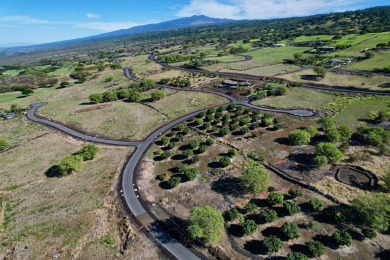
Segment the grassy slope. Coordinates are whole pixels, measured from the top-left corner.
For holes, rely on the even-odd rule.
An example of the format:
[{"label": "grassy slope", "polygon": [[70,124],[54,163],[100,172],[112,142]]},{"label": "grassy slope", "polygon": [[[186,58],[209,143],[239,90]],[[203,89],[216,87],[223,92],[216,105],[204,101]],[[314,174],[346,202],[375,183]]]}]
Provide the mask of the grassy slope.
[{"label": "grassy slope", "polygon": [[325,40],[330,40],[335,36],[331,35],[314,35],[312,36],[300,36],[295,38],[294,41],[295,42],[304,42],[308,41]]},{"label": "grassy slope", "polygon": [[372,70],[378,68],[383,69],[381,68],[389,67],[390,65],[390,50],[387,50],[380,53],[376,52],[373,58],[365,60],[355,63],[351,63],[349,66],[345,67],[346,69],[367,70]]},{"label": "grassy slope", "polygon": [[291,88],[285,96],[271,97],[256,101],[254,104],[274,107],[285,108],[300,108],[319,109],[324,105],[334,100],[336,96],[318,91],[301,88]]}]

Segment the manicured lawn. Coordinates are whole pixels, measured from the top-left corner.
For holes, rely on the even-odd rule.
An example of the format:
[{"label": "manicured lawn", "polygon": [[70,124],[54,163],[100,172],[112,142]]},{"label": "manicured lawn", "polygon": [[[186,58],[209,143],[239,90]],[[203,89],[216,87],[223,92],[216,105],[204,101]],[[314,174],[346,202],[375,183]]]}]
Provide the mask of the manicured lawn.
[{"label": "manicured lawn", "polygon": [[254,102],[254,104],[264,106],[276,107],[281,108],[298,108],[319,109],[326,104],[335,100],[335,96],[331,94],[326,93],[314,90],[307,89],[301,88],[291,88],[285,96],[270,97],[260,100]]},{"label": "manicured lawn", "polygon": [[311,36],[300,36],[295,38],[294,41],[295,42],[304,42],[308,41],[325,40],[330,40],[335,36],[333,35],[313,35]]}]

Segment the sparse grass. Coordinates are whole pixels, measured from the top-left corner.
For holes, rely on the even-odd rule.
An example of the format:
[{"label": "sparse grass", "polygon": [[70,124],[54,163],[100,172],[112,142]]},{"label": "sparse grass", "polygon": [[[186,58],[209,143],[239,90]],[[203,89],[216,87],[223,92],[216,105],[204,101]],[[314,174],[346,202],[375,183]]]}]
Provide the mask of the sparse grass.
[{"label": "sparse grass", "polygon": [[161,66],[155,63],[148,60],[148,55],[141,55],[137,56],[133,56],[122,58],[120,59],[124,59],[124,62],[122,62],[122,67],[131,67],[136,74],[149,72],[161,69]]},{"label": "sparse grass", "polygon": [[25,103],[31,102],[33,103],[36,99],[48,93],[50,93],[56,91],[56,90],[55,86],[51,88],[43,88],[35,89],[33,94],[30,96],[25,97],[20,93],[22,92],[14,92],[4,93],[0,94],[0,107],[5,107],[2,104],[11,102],[16,103],[22,103],[27,104]]},{"label": "sparse grass", "polygon": [[334,101],[336,97],[334,95],[314,90],[307,89],[301,88],[290,88],[286,95],[282,96],[273,97],[269,97],[261,100],[255,101],[254,104],[259,105],[283,108],[298,108],[319,109],[328,103]]},{"label": "sparse grass", "polygon": [[379,84],[390,82],[390,78],[385,76],[380,75],[376,75],[372,77],[368,77],[356,75],[342,75],[329,72],[325,75],[325,78],[318,81],[314,81],[302,80],[301,77],[303,75],[314,75],[315,73],[310,69],[304,70],[299,72],[288,74],[277,76],[280,78],[282,78],[297,82],[306,82],[311,83],[324,84],[330,86],[347,86],[345,87],[351,86],[364,89],[379,90],[384,90],[378,87]]},{"label": "sparse grass", "polygon": [[14,145],[20,144],[32,138],[34,138],[44,134],[48,132],[48,129],[36,123],[19,118],[15,118],[10,120],[0,120],[0,139],[7,139],[11,146],[16,146]]},{"label": "sparse grass", "polygon": [[299,67],[294,65],[277,64],[275,65],[266,66],[250,69],[245,71],[245,74],[248,74],[258,76],[272,76],[276,74],[285,73],[286,73],[299,69]]},{"label": "sparse grass", "polygon": [[[97,222],[96,212],[108,210],[103,205],[115,180],[109,178],[112,172],[119,172],[124,160],[129,152],[130,148],[122,148],[100,147],[101,152],[93,161],[85,163],[83,169],[79,172],[63,178],[47,178],[44,173],[53,165],[57,164],[62,158],[79,150],[83,143],[70,138],[64,138],[58,134],[51,134],[30,141],[15,149],[2,153],[2,165],[0,172],[2,179],[0,190],[13,190],[11,194],[6,197],[7,203],[5,217],[4,243],[10,245],[14,242],[23,241],[29,245],[32,259],[42,256],[42,252],[48,252],[60,247],[64,250],[61,254],[70,256],[84,237],[88,237],[93,233],[93,229]],[[90,192],[83,192],[86,188]]]}]

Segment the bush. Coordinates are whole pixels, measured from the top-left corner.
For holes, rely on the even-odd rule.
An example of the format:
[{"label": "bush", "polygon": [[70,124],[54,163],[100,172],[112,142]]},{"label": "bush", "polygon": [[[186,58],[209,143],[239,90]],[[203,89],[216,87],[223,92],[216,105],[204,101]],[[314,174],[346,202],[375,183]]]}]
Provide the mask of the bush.
[{"label": "bush", "polygon": [[330,143],[319,143],[315,148],[315,152],[316,156],[325,156],[328,160],[330,162],[334,163],[343,160],[344,156],[343,154],[334,144]]},{"label": "bush", "polygon": [[284,207],[289,215],[292,215],[300,212],[301,210],[301,209],[297,203],[292,201],[285,201],[283,204]]},{"label": "bush", "polygon": [[165,181],[169,178],[169,174],[167,173],[164,173],[157,175],[157,179],[161,181]]},{"label": "bush", "polygon": [[335,125],[335,120],[331,117],[324,117],[317,120],[317,123],[324,129],[329,129],[334,127]]},{"label": "bush", "polygon": [[223,166],[221,167],[226,167],[232,164],[232,162],[231,158],[230,158],[226,156],[222,156],[221,158],[220,156],[219,163]]},{"label": "bush", "polygon": [[228,154],[229,157],[233,157],[237,155],[238,154],[238,150],[234,148],[230,148],[232,149],[229,149]]},{"label": "bush", "polygon": [[103,94],[103,101],[106,102],[110,102],[118,100],[118,97],[116,92],[112,91],[109,91]]},{"label": "bush", "polygon": [[319,211],[323,206],[323,202],[320,200],[316,198],[312,199],[309,202],[309,204],[312,210],[317,211]]},{"label": "bush", "polygon": [[89,98],[90,102],[97,104],[102,103],[103,101],[103,95],[101,94],[92,94],[88,96],[90,97]]},{"label": "bush", "polygon": [[171,177],[167,182],[168,186],[171,188],[173,188],[179,185],[181,181],[181,178],[179,177]]},{"label": "bush", "polygon": [[267,250],[267,252],[271,254],[274,253],[278,252],[281,249],[282,245],[282,241],[277,237],[273,235],[271,235],[263,239],[263,244]]},{"label": "bush", "polygon": [[4,150],[10,147],[10,145],[7,140],[1,139],[0,142],[0,150]]},{"label": "bush", "polygon": [[143,99],[143,96],[141,92],[137,91],[129,91],[128,98],[129,101],[132,102],[138,102]]},{"label": "bush", "polygon": [[313,158],[313,162],[315,166],[319,168],[323,167],[329,163],[327,157],[323,155],[318,155],[320,156],[316,156]]},{"label": "bush", "polygon": [[164,160],[169,158],[171,156],[171,152],[167,151],[165,151],[160,155],[161,159],[163,159]]},{"label": "bush", "polygon": [[268,223],[275,221],[278,219],[278,216],[276,211],[271,209],[267,209],[263,211],[260,214],[261,217]]},{"label": "bush", "polygon": [[162,90],[155,90],[155,91],[151,93],[151,96],[152,100],[156,101],[161,99],[165,97],[166,95],[166,93]]},{"label": "bush", "polygon": [[270,118],[264,118],[262,121],[262,125],[265,127],[271,126],[273,123],[272,119]]},{"label": "bush", "polygon": [[268,195],[267,202],[272,206],[283,203],[284,196],[282,195],[284,194],[276,193],[271,193]]},{"label": "bush", "polygon": [[350,234],[346,231],[342,231],[336,230],[332,235],[333,238],[339,246],[351,246],[352,244],[352,238]]},{"label": "bush", "polygon": [[314,137],[318,134],[318,132],[317,128],[313,126],[308,126],[310,127],[307,127],[303,130],[309,133],[312,139]]},{"label": "bush", "polygon": [[303,196],[303,193],[299,190],[295,188],[291,188],[288,192],[288,193],[290,196],[290,197],[294,199],[295,198]]},{"label": "bush", "polygon": [[242,227],[246,235],[251,235],[257,230],[258,226],[254,220],[249,219],[245,219],[241,224]]},{"label": "bush", "polygon": [[335,143],[340,141],[341,140],[341,136],[338,130],[334,128],[327,130],[325,136],[328,142]]},{"label": "bush", "polygon": [[308,260],[309,258],[304,254],[300,252],[290,252],[287,256],[287,260]]},{"label": "bush", "polygon": [[206,144],[209,146],[214,145],[212,144],[216,144],[217,140],[214,138],[209,138],[206,140]]},{"label": "bush", "polygon": [[244,166],[244,171],[241,177],[240,178],[242,189],[246,192],[257,193],[268,189],[270,182],[270,177],[269,173],[262,168],[259,164],[255,163],[250,163]]},{"label": "bush", "polygon": [[366,238],[373,239],[376,237],[376,233],[373,229],[367,228],[363,228],[362,231],[362,233]]},{"label": "bush", "polygon": [[161,141],[162,145],[166,146],[170,143],[170,139],[166,136],[163,136],[161,139]]},{"label": "bush", "polygon": [[208,146],[206,145],[200,145],[198,149],[199,153],[203,153],[207,151],[208,150]]},{"label": "bush", "polygon": [[325,254],[325,247],[321,242],[317,241],[309,241],[305,243],[305,245],[310,254],[311,257],[313,257],[317,258]]},{"label": "bush", "polygon": [[247,203],[244,208],[245,208],[246,212],[248,213],[252,213],[256,211],[257,211],[258,207],[256,204],[252,203]]},{"label": "bush", "polygon": [[90,160],[94,159],[99,151],[99,149],[96,145],[92,144],[89,144],[85,146],[75,155],[81,155],[84,161],[89,160]]},{"label": "bush", "polygon": [[232,209],[225,211],[224,217],[226,221],[232,221],[237,220],[240,215],[239,210],[238,212],[237,208],[232,208]]},{"label": "bush", "polygon": [[186,165],[182,164],[184,163],[180,163],[176,165],[176,168],[179,173],[183,173],[184,175],[184,171],[185,172],[187,168]]},{"label": "bush", "polygon": [[184,172],[185,176],[190,180],[193,180],[198,176],[199,170],[195,168],[190,168],[192,169],[186,169]]},{"label": "bush", "polygon": [[289,134],[289,142],[293,145],[305,145],[309,144],[311,140],[311,134],[303,130],[296,130]]},{"label": "bush", "polygon": [[287,222],[283,224],[281,228],[283,232],[286,236],[287,238],[292,239],[298,238],[300,235],[300,230],[297,224],[289,223]]},{"label": "bush", "polygon": [[190,142],[189,145],[190,148],[193,149],[197,148],[200,144],[200,142],[196,140],[194,140]]},{"label": "bush", "polygon": [[182,154],[184,157],[189,158],[193,156],[194,154],[192,150],[188,149],[187,149],[183,151]]},{"label": "bush", "polygon": [[63,175],[68,175],[72,173],[81,169],[83,160],[83,157],[79,155],[70,155],[66,157],[60,162],[58,166],[60,171]]},{"label": "bush", "polygon": [[223,136],[230,134],[230,129],[227,127],[222,127],[219,132],[220,135]]}]

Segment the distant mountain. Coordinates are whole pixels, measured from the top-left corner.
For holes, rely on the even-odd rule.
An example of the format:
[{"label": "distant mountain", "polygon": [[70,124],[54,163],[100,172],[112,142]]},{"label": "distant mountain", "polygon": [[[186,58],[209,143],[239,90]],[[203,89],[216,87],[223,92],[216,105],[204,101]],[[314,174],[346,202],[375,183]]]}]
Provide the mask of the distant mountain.
[{"label": "distant mountain", "polygon": [[28,52],[51,48],[65,47],[70,45],[77,44],[93,40],[116,37],[133,34],[150,32],[175,29],[179,28],[199,26],[213,24],[220,24],[224,23],[233,22],[237,20],[225,19],[213,18],[202,15],[195,15],[195,16],[183,18],[178,19],[154,24],[143,25],[139,26],[132,27],[128,29],[123,29],[93,36],[76,39],[44,44],[26,46],[23,44],[16,47],[12,47],[0,48],[0,51],[3,55],[8,54],[20,52]]},{"label": "distant mountain", "polygon": [[112,32],[102,34],[90,37],[87,38],[91,39],[106,38],[132,34],[149,32],[156,31],[167,30],[186,27],[197,26],[212,24],[216,24],[232,22],[237,20],[225,19],[213,18],[202,15],[195,15],[195,16],[183,18],[178,19],[159,23],[155,24],[152,24],[137,26],[128,29],[124,29]]}]

